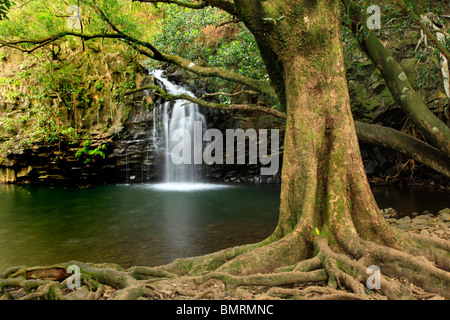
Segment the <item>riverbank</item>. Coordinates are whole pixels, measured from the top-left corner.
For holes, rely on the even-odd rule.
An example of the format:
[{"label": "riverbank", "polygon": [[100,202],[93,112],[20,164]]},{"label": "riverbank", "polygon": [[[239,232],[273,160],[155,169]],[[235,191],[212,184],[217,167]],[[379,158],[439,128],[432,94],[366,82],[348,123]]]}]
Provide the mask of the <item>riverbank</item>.
[{"label": "riverbank", "polygon": [[439,211],[436,215],[426,211],[421,214],[414,212],[409,216],[405,216],[397,219],[397,213],[393,208],[382,209],[383,215],[388,223],[393,227],[404,231],[411,232],[422,235],[440,238],[447,240],[450,240],[450,208],[446,208]]}]

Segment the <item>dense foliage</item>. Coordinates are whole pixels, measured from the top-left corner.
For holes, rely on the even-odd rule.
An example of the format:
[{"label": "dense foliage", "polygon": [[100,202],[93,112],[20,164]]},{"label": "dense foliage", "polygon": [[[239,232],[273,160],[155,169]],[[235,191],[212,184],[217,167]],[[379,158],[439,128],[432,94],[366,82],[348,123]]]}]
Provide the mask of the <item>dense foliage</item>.
[{"label": "dense foliage", "polygon": [[[76,118],[80,112],[92,113],[104,107],[105,102],[102,94],[93,95],[93,93],[109,90],[117,96],[123,91],[134,87],[133,75],[127,70],[123,70],[124,78],[130,79],[112,88],[104,77],[105,68],[97,70],[99,65],[107,63],[104,57],[118,55],[123,60],[131,61],[136,55],[129,47],[114,39],[83,42],[79,37],[67,37],[52,44],[35,50],[30,55],[17,58],[20,52],[10,49],[0,50],[0,58],[6,63],[4,71],[0,78],[0,89],[2,93],[2,101],[21,109],[21,105],[29,106],[21,113],[14,112],[0,119],[0,138],[5,141],[1,149],[13,147],[26,147],[38,142],[52,144],[62,142],[77,143],[85,138],[85,132],[81,130]],[[92,34],[109,32],[106,22],[96,13],[94,4],[98,4],[115,24],[129,34],[147,40],[151,37],[154,27],[147,19],[153,19],[154,8],[135,4],[123,0],[101,1],[55,1],[35,0],[16,4],[8,14],[8,20],[0,21],[0,38],[7,39],[16,38],[25,38],[38,39],[69,30],[68,15],[72,14],[70,9],[70,5],[80,5],[81,28],[73,31]],[[110,101],[111,119],[114,115],[114,105],[119,101]],[[24,60],[20,65],[13,64],[19,60]]]},{"label": "dense foliage", "polygon": [[7,14],[9,10],[14,4],[14,3],[9,0],[0,0],[0,20],[7,18]]},{"label": "dense foliage", "polygon": [[155,37],[155,43],[162,50],[167,53],[180,55],[201,65],[218,66],[231,70],[255,79],[262,79],[266,77],[266,71],[253,36],[241,23],[237,23],[227,14],[215,8],[207,8],[200,11],[192,10],[174,5],[167,5],[163,7],[164,13],[161,30]]}]

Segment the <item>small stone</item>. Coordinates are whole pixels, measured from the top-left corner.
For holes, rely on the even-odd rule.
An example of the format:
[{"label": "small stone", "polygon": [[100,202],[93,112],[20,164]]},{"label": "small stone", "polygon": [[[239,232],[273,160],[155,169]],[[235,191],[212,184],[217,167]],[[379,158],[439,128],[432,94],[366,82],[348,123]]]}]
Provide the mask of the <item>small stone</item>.
[{"label": "small stone", "polygon": [[411,218],[409,216],[405,216],[405,217],[399,219],[396,221],[400,224],[407,224],[411,223]]},{"label": "small stone", "polygon": [[423,228],[420,232],[420,235],[429,236],[430,234],[428,230],[424,229]]},{"label": "small stone", "polygon": [[384,217],[387,218],[393,218],[397,217],[397,213],[395,209],[391,208],[387,208],[380,211],[382,211]]},{"label": "small stone", "polygon": [[411,220],[414,222],[422,223],[429,222],[431,219],[431,217],[427,215],[420,215],[415,217]]},{"label": "small stone", "polygon": [[439,211],[438,215],[446,222],[450,222],[450,210],[449,208],[445,208],[445,209]]}]

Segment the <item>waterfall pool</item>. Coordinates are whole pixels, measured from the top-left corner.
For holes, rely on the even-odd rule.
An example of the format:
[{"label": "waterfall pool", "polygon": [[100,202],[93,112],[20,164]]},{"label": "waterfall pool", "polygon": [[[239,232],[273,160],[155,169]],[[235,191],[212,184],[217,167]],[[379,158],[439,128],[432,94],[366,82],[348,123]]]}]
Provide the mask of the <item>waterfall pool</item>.
[{"label": "waterfall pool", "polygon": [[[280,185],[220,184],[163,184],[99,185],[87,188],[0,185],[0,273],[9,266],[24,265],[46,265],[73,260],[88,262],[114,262],[125,268],[134,265],[144,265],[153,266],[168,263],[177,258],[200,255],[237,245],[257,242],[269,236],[277,224],[280,190]],[[439,210],[450,206],[448,194],[417,187],[374,187],[373,192],[381,208],[392,207],[401,215],[429,210],[436,214]]]},{"label": "waterfall pool", "polygon": [[168,263],[177,258],[199,255],[236,245],[259,241],[271,234],[278,221],[279,185],[254,185],[193,183],[169,184],[163,183],[98,186],[88,188],[66,187],[56,187],[0,185],[0,272],[9,266],[22,265],[45,265],[73,260],[88,262],[113,262],[125,267],[136,265],[157,265]]}]

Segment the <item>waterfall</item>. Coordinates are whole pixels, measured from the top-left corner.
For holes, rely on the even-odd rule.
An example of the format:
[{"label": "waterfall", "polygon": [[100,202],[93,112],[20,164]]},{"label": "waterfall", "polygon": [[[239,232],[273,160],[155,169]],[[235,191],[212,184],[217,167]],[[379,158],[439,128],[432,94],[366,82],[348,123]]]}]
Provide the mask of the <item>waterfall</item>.
[{"label": "waterfall", "polygon": [[[155,104],[153,111],[153,140],[155,144],[155,148],[159,154],[164,156],[163,165],[164,165],[163,174],[163,182],[167,184],[187,184],[198,183],[202,181],[202,174],[201,165],[195,164],[193,160],[194,152],[191,152],[191,164],[175,164],[172,160],[172,151],[179,142],[170,140],[176,129],[183,129],[188,131],[192,140],[190,145],[194,149],[194,122],[201,121],[203,129],[207,127],[205,116],[200,111],[199,105],[185,100],[178,100],[161,103],[163,104]],[[156,70],[151,73],[162,83],[163,89],[169,94],[175,95],[186,94],[195,97],[195,95],[184,87],[173,83],[163,76],[163,70]]]}]

